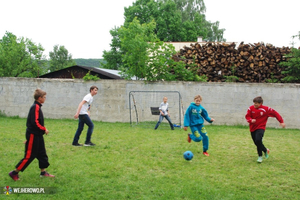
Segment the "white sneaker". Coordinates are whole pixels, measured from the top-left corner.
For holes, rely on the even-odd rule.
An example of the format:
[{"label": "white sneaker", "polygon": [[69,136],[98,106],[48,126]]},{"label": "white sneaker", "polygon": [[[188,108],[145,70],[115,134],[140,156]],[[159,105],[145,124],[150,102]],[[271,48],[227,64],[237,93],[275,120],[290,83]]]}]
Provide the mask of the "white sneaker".
[{"label": "white sneaker", "polygon": [[260,163],[263,161],[263,160],[262,156],[259,156],[257,162]]}]

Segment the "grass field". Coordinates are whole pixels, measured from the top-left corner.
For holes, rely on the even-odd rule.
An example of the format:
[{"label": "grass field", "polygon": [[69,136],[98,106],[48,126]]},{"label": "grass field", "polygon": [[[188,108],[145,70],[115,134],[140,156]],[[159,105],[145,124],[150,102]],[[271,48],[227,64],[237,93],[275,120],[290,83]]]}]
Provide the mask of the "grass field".
[{"label": "grass field", "polygon": [[[45,119],[45,124],[51,133],[44,136],[50,164],[48,171],[57,176],[53,178],[40,178],[37,160],[33,161],[25,171],[20,174],[20,181],[15,182],[8,176],[8,172],[12,170],[24,154],[25,126],[27,119],[0,117],[0,150],[1,154],[0,165],[0,186],[21,187],[49,187],[55,190],[53,194],[20,194],[0,195],[0,199],[57,199],[61,200],[70,199],[170,199],[199,199],[226,200],[239,199],[244,200],[251,199],[300,199],[300,161],[299,157],[300,147],[300,130],[267,128],[264,139],[264,143],[270,150],[270,158],[260,164],[256,163],[257,158],[256,149],[251,139],[248,127],[240,126],[226,126],[206,125],[210,140],[209,158],[202,155],[202,143],[190,143],[186,141],[187,132],[177,127],[172,132],[168,126],[162,126],[157,130],[137,126],[132,128],[128,123],[112,123],[94,122],[95,127],[91,142],[98,144],[93,147],[75,147],[71,145],[72,140],[77,127],[77,120],[59,120]],[[188,150],[194,153],[193,161],[185,161],[182,153]],[[80,139],[80,143],[84,142],[86,131],[86,126]]]}]

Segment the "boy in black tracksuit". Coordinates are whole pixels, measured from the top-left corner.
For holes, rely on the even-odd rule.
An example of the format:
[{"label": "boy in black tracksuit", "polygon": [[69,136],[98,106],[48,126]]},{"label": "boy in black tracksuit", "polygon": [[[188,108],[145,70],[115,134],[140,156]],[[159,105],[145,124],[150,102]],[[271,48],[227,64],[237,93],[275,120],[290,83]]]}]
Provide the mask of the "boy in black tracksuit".
[{"label": "boy in black tracksuit", "polygon": [[42,104],[46,101],[46,92],[40,89],[36,89],[34,93],[34,98],[35,100],[32,106],[31,106],[28,114],[26,126],[27,126],[26,133],[25,153],[24,158],[20,160],[20,162],[16,165],[16,169],[10,172],[9,175],[14,181],[19,180],[18,172],[21,171],[23,172],[32,161],[37,158],[39,162],[39,167],[41,171],[40,177],[55,177],[44,170],[50,165],[48,161],[48,157],[46,152],[43,135],[46,134],[46,136],[49,132],[44,125],[44,120],[43,113],[41,109]]}]

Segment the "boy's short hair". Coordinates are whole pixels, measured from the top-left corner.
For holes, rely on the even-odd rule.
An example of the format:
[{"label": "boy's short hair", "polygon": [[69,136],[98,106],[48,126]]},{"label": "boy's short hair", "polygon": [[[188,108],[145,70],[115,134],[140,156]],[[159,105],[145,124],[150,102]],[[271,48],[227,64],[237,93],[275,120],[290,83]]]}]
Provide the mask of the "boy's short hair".
[{"label": "boy's short hair", "polygon": [[90,92],[96,88],[97,88],[98,91],[98,87],[96,86],[91,86],[90,88]]},{"label": "boy's short hair", "polygon": [[253,103],[261,103],[262,105],[263,101],[263,100],[261,96],[257,96],[259,97],[256,97],[253,99]]},{"label": "boy's short hair", "polygon": [[34,95],[33,95],[35,100],[38,100],[39,97],[44,97],[42,96],[46,95],[46,92],[38,88],[38,89],[35,90]]},{"label": "boy's short hair", "polygon": [[198,99],[199,97],[201,102],[202,100],[202,99],[201,95],[196,95],[194,98],[194,100]]}]

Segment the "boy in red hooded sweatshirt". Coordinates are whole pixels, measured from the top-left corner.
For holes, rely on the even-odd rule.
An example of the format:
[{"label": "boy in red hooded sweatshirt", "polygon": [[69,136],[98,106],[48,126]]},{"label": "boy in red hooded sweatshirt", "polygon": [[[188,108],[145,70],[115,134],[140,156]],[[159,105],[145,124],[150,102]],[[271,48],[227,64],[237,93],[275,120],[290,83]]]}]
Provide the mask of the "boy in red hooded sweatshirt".
[{"label": "boy in red hooded sweatshirt", "polygon": [[283,129],[284,127],[285,129],[285,124],[282,117],[278,112],[271,108],[263,105],[263,100],[261,96],[257,96],[253,100],[254,105],[250,106],[247,111],[247,113],[245,116],[246,119],[249,124],[251,135],[254,143],[257,147],[258,158],[257,163],[261,163],[263,159],[262,156],[262,152],[264,152],[266,160],[269,156],[269,149],[266,148],[263,143],[263,138],[266,127],[266,124],[269,117],[275,117],[279,122]]}]

